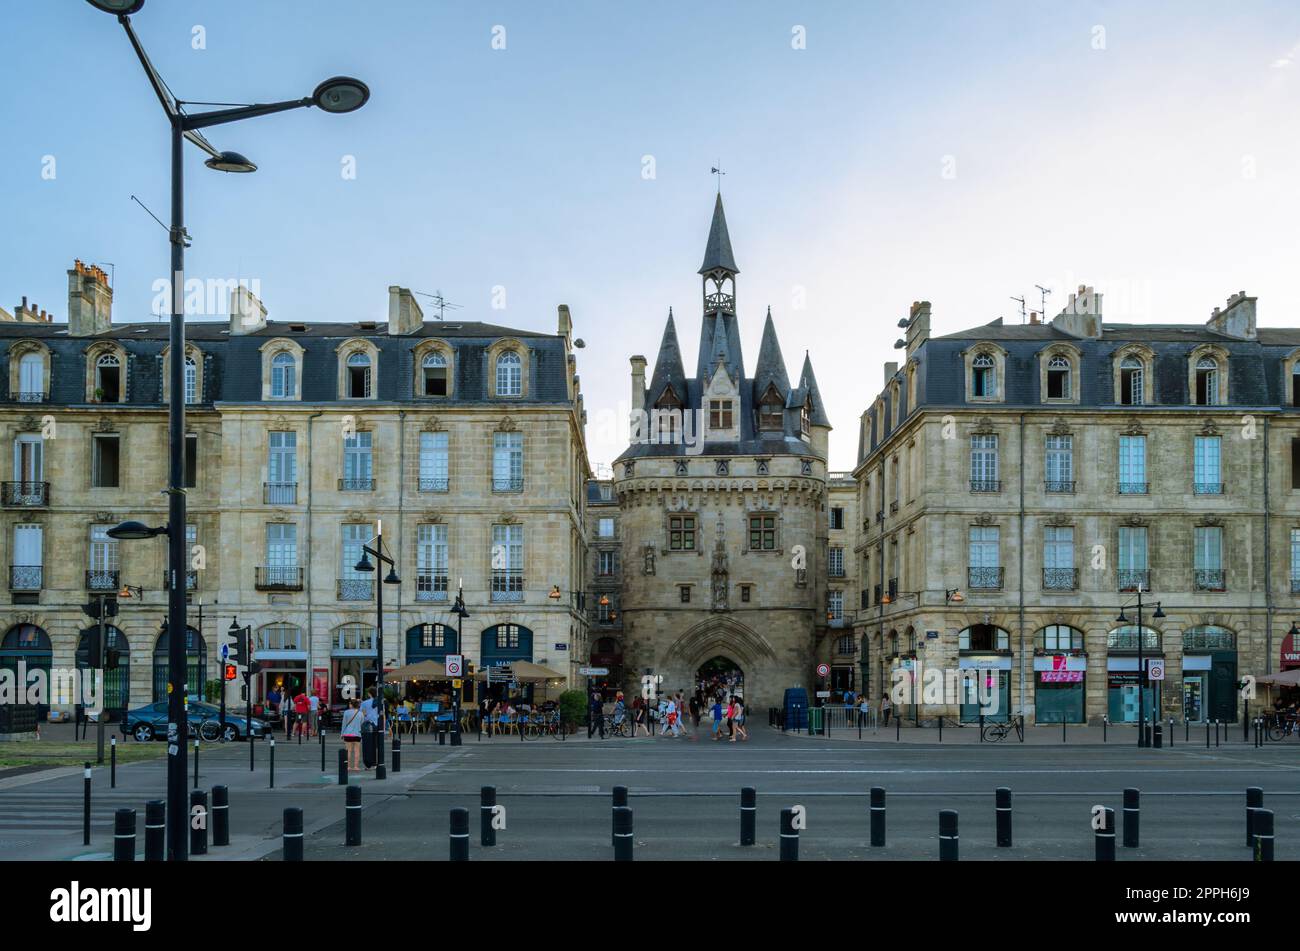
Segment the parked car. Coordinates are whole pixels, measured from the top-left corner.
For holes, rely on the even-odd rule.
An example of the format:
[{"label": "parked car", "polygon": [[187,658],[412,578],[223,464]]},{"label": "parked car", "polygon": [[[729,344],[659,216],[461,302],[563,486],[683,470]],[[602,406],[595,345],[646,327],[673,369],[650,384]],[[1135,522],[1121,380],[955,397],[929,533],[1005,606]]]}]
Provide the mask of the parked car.
[{"label": "parked car", "polygon": [[[160,701],[127,712],[123,720],[123,733],[140,742],[166,738],[168,719],[168,701]],[[221,734],[219,706],[203,702],[191,701],[187,705],[187,717],[190,737],[201,736],[205,739],[217,739]],[[225,740],[233,741],[246,737],[249,732],[249,721],[242,715],[227,710],[225,718]],[[254,717],[251,722],[252,736],[265,737],[270,733],[270,727],[266,722]]]}]

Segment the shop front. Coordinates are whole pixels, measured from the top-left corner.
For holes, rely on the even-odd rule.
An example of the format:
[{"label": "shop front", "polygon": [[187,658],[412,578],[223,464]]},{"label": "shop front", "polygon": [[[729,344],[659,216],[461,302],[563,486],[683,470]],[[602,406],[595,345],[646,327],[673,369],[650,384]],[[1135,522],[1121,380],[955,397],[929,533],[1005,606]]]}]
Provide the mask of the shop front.
[{"label": "shop front", "polygon": [[[446,655],[460,653],[456,630],[448,625],[437,623],[423,623],[410,627],[406,633],[406,648],[405,662],[408,667],[426,661],[445,671]],[[415,702],[436,702],[442,704],[450,704],[453,686],[450,680],[444,676],[427,679],[406,681],[404,697]]]},{"label": "shop front", "polygon": [[598,691],[606,702],[613,701],[624,683],[623,652],[619,642],[615,637],[606,636],[598,639],[593,643],[589,657],[591,666],[595,668],[606,668],[610,673],[589,678],[590,690]]},{"label": "shop front", "polygon": [[[186,682],[184,686],[186,696],[189,701],[204,701],[204,689],[207,676],[207,662],[206,643],[199,631],[193,627],[187,627],[185,640],[186,656]],[[169,663],[167,622],[163,621],[153,655],[153,667],[152,690],[154,702],[166,701],[168,694]]]},{"label": "shop front", "polygon": [[1084,633],[1078,629],[1063,625],[1050,625],[1038,631],[1034,661],[1035,722],[1039,724],[1062,723],[1084,723],[1086,719],[1086,677],[1087,657],[1084,651]]},{"label": "shop front", "polygon": [[960,721],[964,723],[977,723],[982,715],[986,721],[1006,722],[1011,714],[1010,690],[1011,672],[1014,660],[1010,647],[1010,635],[1005,629],[989,624],[975,624],[960,631],[958,636],[960,681]]},{"label": "shop front", "polygon": [[1235,634],[1228,629],[1211,625],[1186,629],[1183,634],[1183,660],[1182,705],[1185,719],[1192,722],[1216,721],[1223,722],[1237,722],[1237,658]]},{"label": "shop front", "polygon": [[297,625],[278,623],[264,626],[256,631],[254,657],[261,667],[255,679],[253,701],[261,705],[272,691],[282,698],[287,694],[291,699],[306,688],[308,656],[305,647],[303,630]]},{"label": "shop front", "polygon": [[[533,662],[533,632],[524,626],[516,624],[499,624],[484,629],[481,634],[480,653],[480,667],[485,670],[490,667],[505,667],[516,661]],[[500,683],[488,681],[483,688],[486,696],[499,699],[507,695],[513,696],[521,691],[525,701],[531,702],[533,694],[533,684],[523,684],[513,687],[508,683]]]},{"label": "shop front", "polygon": [[331,643],[329,704],[332,709],[344,707],[349,699],[365,699],[367,689],[375,685],[375,668],[376,664],[375,643],[376,630],[373,626],[361,623],[348,623],[335,628]]},{"label": "shop front", "polygon": [[1293,631],[1285,636],[1283,640],[1280,655],[1280,671],[1300,669],[1300,636]]},{"label": "shop front", "polygon": [[[51,642],[47,633],[40,627],[29,623],[23,623],[12,626],[0,641],[0,669],[12,671],[15,685],[27,688],[34,687],[37,682],[31,679],[31,674],[37,670],[44,670],[46,698],[48,702],[49,680],[53,655]],[[48,716],[49,706],[47,702],[36,705],[38,719],[43,720]],[[20,683],[18,676],[20,662],[28,678],[27,684]]]},{"label": "shop front", "polygon": [[[118,722],[130,705],[130,655],[129,644],[124,633],[113,625],[105,625],[105,663],[107,659],[107,651],[114,650],[118,652],[117,668],[104,671],[103,694],[100,702],[108,717],[107,722]],[[75,660],[78,669],[84,672],[89,669],[89,640],[94,628],[81,631]]]},{"label": "shop front", "polygon": [[1160,632],[1143,626],[1140,640],[1138,626],[1130,625],[1111,630],[1107,639],[1107,715],[1110,723],[1138,723],[1140,708],[1149,720],[1156,709],[1154,705],[1155,691],[1153,684],[1149,679],[1145,688],[1141,688],[1138,648],[1141,643],[1144,665],[1149,669],[1151,660],[1163,660]]}]

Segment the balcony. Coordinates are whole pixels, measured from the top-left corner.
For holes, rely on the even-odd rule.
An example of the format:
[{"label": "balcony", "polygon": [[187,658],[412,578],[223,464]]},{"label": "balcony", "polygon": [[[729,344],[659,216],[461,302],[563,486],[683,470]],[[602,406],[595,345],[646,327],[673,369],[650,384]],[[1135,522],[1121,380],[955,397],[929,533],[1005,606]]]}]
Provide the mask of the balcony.
[{"label": "balcony", "polygon": [[1150,569],[1117,569],[1117,587],[1119,591],[1134,591],[1141,590],[1150,591]]},{"label": "balcony", "polygon": [[1224,569],[1211,569],[1195,568],[1194,573],[1194,589],[1198,591],[1207,591],[1220,592],[1226,590],[1226,573]]},{"label": "balcony", "polygon": [[1001,590],[1003,586],[1004,567],[970,566],[968,570],[968,590]]},{"label": "balcony", "polygon": [[49,505],[49,482],[40,482],[22,481],[0,483],[0,504],[6,507],[44,507]]},{"label": "balcony", "polygon": [[972,479],[969,484],[971,493],[1000,493],[1002,484],[1000,480],[978,480]]},{"label": "balcony", "polygon": [[501,493],[521,492],[523,488],[523,477],[498,478],[494,477],[492,481],[492,492]]},{"label": "balcony", "polygon": [[43,586],[43,566],[37,565],[35,566],[11,566],[9,585],[11,591],[40,591]]},{"label": "balcony", "polygon": [[1220,482],[1196,482],[1193,486],[1194,495],[1222,495],[1224,491],[1224,484]]},{"label": "balcony", "polygon": [[1049,480],[1044,482],[1044,492],[1051,494],[1074,494],[1076,485],[1075,481]]},{"label": "balcony", "polygon": [[1044,591],[1074,591],[1077,587],[1077,568],[1043,568],[1042,587]]},{"label": "balcony", "polygon": [[439,478],[429,478],[421,477],[418,481],[418,491],[424,493],[445,493],[449,491],[449,478],[445,477]]},{"label": "balcony", "polygon": [[417,574],[416,600],[423,602],[444,602],[448,600],[449,581],[447,575],[437,574]]},{"label": "balcony", "polygon": [[297,482],[269,482],[264,484],[263,500],[265,504],[284,505],[297,504]]},{"label": "balcony", "polygon": [[524,582],[521,574],[503,571],[494,571],[491,581],[490,602],[520,602],[524,600],[523,594]]},{"label": "balcony", "polygon": [[48,398],[47,394],[42,391],[19,391],[15,396],[16,401],[22,403],[44,403]]},{"label": "balcony", "polygon": [[[195,569],[187,569],[185,587],[187,591],[192,591],[197,589],[198,583],[198,571]],[[164,575],[161,586],[163,590],[170,590],[170,572],[164,572]]]},{"label": "balcony", "polygon": [[120,585],[120,572],[116,570],[87,570],[85,574],[87,591],[107,591],[118,592]]},{"label": "balcony", "polygon": [[375,480],[372,478],[343,478],[338,480],[338,485],[339,491],[356,492],[361,492],[374,491],[375,487]]},{"label": "balcony", "polygon": [[[1107,647],[1109,651],[1114,652],[1137,651],[1139,638],[1136,630],[1129,628],[1109,632],[1107,639]],[[1144,652],[1153,652],[1158,653],[1160,649],[1160,636],[1158,632],[1151,630],[1147,630],[1143,639],[1142,648]]]},{"label": "balcony", "polygon": [[337,600],[344,601],[359,601],[372,600],[374,596],[374,578],[338,578],[336,592]]},{"label": "balcony", "polygon": [[303,591],[303,570],[300,566],[276,566],[260,566],[255,568],[255,589],[263,591]]},{"label": "balcony", "polygon": [[1149,483],[1145,482],[1119,482],[1117,485],[1117,493],[1123,495],[1145,495],[1149,493]]}]

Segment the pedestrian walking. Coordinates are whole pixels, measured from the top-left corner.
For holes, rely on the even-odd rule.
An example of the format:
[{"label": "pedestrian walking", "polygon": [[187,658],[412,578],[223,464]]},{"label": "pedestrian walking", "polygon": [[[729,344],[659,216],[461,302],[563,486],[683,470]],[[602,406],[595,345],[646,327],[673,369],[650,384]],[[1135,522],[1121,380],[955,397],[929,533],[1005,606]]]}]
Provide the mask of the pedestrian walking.
[{"label": "pedestrian walking", "polygon": [[[866,695],[864,693],[859,699],[858,709],[860,718],[866,720],[870,720],[870,705]],[[873,729],[878,728],[878,724],[873,724]]]},{"label": "pedestrian walking", "polygon": [[294,734],[300,736],[305,731],[309,740],[311,736],[309,718],[310,710],[310,702],[305,693],[301,691],[293,698]]},{"label": "pedestrian walking", "polygon": [[632,703],[632,735],[634,738],[643,730],[649,735],[648,728],[645,723],[645,704],[641,696],[636,696]]},{"label": "pedestrian walking", "polygon": [[600,694],[593,691],[589,699],[588,734],[589,740],[598,729],[601,739],[605,739],[603,705]]},{"label": "pedestrian walking", "polygon": [[679,690],[675,696],[675,703],[678,716],[678,725],[682,735],[689,735],[689,731],[687,723],[687,708],[684,694]]},{"label": "pedestrian walking", "polygon": [[892,710],[892,704],[888,694],[882,694],[880,706],[880,715],[883,726],[888,727],[889,721]]},{"label": "pedestrian walking", "polygon": [[320,705],[320,697],[314,693],[309,696],[309,723],[308,738],[315,734],[319,735]]},{"label": "pedestrian walking", "polygon": [[712,706],[710,710],[712,718],[712,737],[715,742],[721,739],[721,730],[724,713],[720,698],[715,696]]},{"label": "pedestrian walking", "polygon": [[353,698],[348,701],[348,706],[342,716],[341,734],[347,751],[349,771],[361,771],[361,732],[364,719],[357,700]]},{"label": "pedestrian walking", "polygon": [[733,719],[734,725],[734,732],[730,742],[735,742],[737,738],[748,741],[749,736],[744,726],[745,720],[745,708],[743,702],[743,698],[736,698],[733,703],[734,709]]}]

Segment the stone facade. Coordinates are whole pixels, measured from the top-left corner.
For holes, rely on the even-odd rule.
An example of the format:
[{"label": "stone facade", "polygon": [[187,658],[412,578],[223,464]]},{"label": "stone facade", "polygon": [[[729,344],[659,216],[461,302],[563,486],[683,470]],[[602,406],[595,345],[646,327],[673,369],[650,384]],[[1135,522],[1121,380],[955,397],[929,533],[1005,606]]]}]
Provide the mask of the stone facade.
[{"label": "stone facade", "polygon": [[[242,289],[233,295],[231,324],[188,324],[187,430],[192,434],[190,625],[196,632],[192,680],[218,677],[220,648],[233,619],[251,627],[263,672],[254,682],[255,699],[284,676],[334,696],[340,676],[373,670],[378,573],[358,574],[359,545],[381,533],[401,583],[383,586],[385,666],[456,652],[452,603],[462,579],[467,610],[461,651],[473,665],[523,658],[555,669],[570,681],[588,638],[581,596],[587,581],[584,415],[568,308],[562,306],[554,335],[474,323],[425,323],[409,290],[390,288],[392,324],[267,322],[263,305]],[[121,599],[114,623],[129,654],[129,697],[118,683],[118,700],[136,706],[158,698],[159,633],[166,613],[165,545],[161,540],[113,542],[92,532],[132,518],[157,526],[166,522],[167,417],[164,379],[167,325],[99,325],[112,301],[104,276],[79,265],[69,273],[73,330],[48,322],[0,322],[0,351],[10,383],[0,405],[0,427],[12,450],[0,519],[0,553],[11,567],[8,604],[0,605],[0,664],[26,660],[70,667],[88,619],[80,610],[89,594],[138,584],[143,594]]]}]

